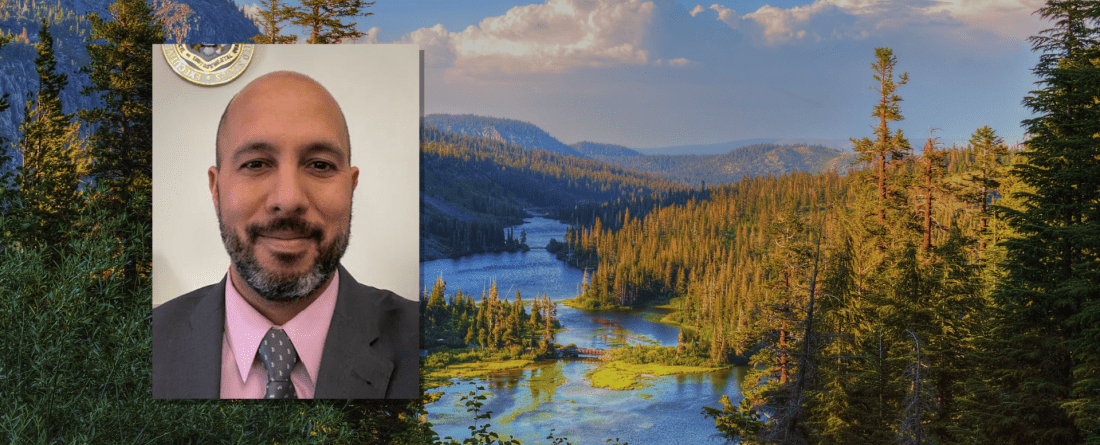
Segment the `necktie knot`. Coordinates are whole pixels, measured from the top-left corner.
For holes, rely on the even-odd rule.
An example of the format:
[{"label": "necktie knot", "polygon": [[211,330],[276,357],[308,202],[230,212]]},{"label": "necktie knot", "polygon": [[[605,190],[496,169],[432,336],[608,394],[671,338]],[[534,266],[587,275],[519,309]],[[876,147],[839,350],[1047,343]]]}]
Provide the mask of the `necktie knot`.
[{"label": "necktie knot", "polygon": [[258,353],[267,371],[268,381],[266,392],[264,398],[271,399],[279,399],[296,398],[296,394],[290,378],[291,373],[298,361],[298,355],[288,336],[283,330],[272,328],[266,334],[258,349]]}]

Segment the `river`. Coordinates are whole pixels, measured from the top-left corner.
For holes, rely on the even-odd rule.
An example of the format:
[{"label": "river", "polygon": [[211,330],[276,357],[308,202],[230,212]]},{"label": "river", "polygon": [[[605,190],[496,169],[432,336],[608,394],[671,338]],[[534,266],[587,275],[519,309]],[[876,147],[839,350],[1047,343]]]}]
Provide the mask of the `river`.
[{"label": "river", "polygon": [[[542,361],[524,370],[505,371],[472,383],[458,381],[442,390],[446,394],[427,407],[429,420],[440,437],[467,438],[473,419],[459,398],[479,385],[489,394],[482,411],[492,411],[491,428],[503,437],[513,436],[525,444],[550,443],[546,438],[551,431],[575,444],[605,443],[606,439],[618,439],[633,444],[654,444],[719,441],[715,436],[714,422],[700,414],[703,406],[719,407],[722,394],[736,402],[741,399],[740,384],[743,378],[743,368],[696,374],[654,378],[644,388],[628,391],[614,391],[590,387],[584,375],[596,367],[597,359],[580,358]],[[526,302],[545,292],[554,302],[572,298],[577,294],[584,272],[560,261],[543,249],[551,237],[562,240],[566,225],[536,216],[515,229],[516,237],[525,229],[528,245],[535,247],[529,252],[483,254],[420,263],[424,285],[429,286],[442,275],[449,295],[459,288],[478,299],[495,279],[500,297],[513,300],[517,290]],[[564,345],[572,343],[582,348],[605,348],[628,344],[677,345],[678,329],[655,321],[664,314],[659,310],[651,309],[622,312],[586,312],[558,304],[558,317],[566,331],[556,335],[555,342]]]}]

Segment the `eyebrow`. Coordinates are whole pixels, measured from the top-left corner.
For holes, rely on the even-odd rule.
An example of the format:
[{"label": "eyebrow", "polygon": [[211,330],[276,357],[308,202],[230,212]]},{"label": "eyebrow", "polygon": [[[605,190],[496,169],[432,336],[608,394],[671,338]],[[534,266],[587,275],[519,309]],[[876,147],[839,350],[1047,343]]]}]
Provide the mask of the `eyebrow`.
[{"label": "eyebrow", "polygon": [[[309,144],[301,152],[301,156],[306,156],[319,153],[326,153],[335,157],[337,162],[345,165],[349,162],[346,151],[326,141],[322,141]],[[231,159],[235,162],[239,162],[241,158],[254,153],[272,156],[279,150],[274,145],[267,142],[259,141],[249,143],[237,148],[232,154]]]},{"label": "eyebrow", "polygon": [[347,156],[346,151],[327,142],[314,142],[316,143],[309,144],[303,152],[303,155],[309,155],[319,153],[328,153],[335,157],[337,162],[347,165],[350,162]]},{"label": "eyebrow", "polygon": [[230,157],[230,159],[235,163],[245,156],[254,153],[270,155],[274,154],[276,150],[274,146],[265,142],[252,142],[235,149]]}]

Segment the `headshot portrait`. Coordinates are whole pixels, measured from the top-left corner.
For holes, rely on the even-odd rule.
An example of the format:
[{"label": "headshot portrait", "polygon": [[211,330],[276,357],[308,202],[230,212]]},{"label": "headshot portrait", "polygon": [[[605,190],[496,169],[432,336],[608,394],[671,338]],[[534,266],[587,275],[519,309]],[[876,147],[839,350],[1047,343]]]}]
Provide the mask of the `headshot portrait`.
[{"label": "headshot portrait", "polygon": [[157,398],[374,399],[419,397],[418,318],[419,131],[421,108],[421,56],[417,45],[258,45],[247,47],[224,45],[156,45],[154,57],[152,397]]}]

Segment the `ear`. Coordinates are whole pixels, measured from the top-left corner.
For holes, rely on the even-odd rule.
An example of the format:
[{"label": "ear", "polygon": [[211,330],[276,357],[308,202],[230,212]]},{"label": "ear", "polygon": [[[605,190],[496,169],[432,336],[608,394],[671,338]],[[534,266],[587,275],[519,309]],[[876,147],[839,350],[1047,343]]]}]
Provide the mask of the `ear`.
[{"label": "ear", "polygon": [[352,183],[352,192],[354,192],[357,186],[359,171],[358,167],[352,167],[351,169]]},{"label": "ear", "polygon": [[218,185],[217,180],[219,171],[217,167],[211,166],[208,171],[209,186],[216,212],[220,212],[219,205],[219,196]]}]

